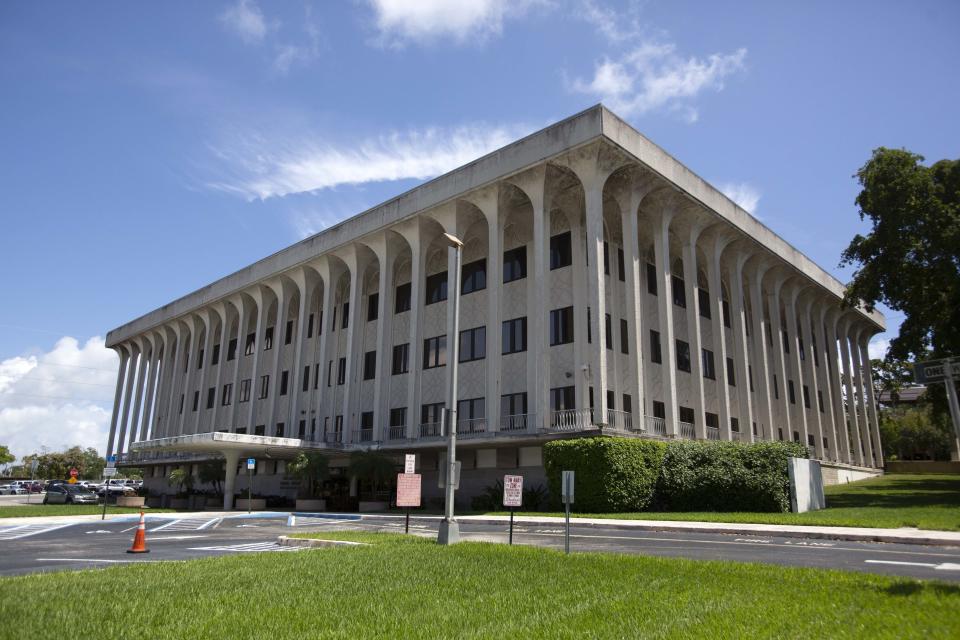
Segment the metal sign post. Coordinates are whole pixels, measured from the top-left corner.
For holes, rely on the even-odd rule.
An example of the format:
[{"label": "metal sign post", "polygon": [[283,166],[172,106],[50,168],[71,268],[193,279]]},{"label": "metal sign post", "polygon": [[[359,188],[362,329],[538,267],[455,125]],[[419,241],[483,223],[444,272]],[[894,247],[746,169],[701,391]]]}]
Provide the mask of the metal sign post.
[{"label": "metal sign post", "polygon": [[523,476],[515,475],[505,475],[503,482],[503,505],[509,507],[510,514],[509,544],[512,545],[513,538],[514,516],[514,508],[522,505],[522,498]]},{"label": "metal sign post", "polygon": [[952,458],[960,457],[960,453],[957,449],[960,444],[960,403],[957,396],[955,382],[960,376],[960,358],[947,358],[939,360],[931,361],[914,364],[915,378],[917,382],[928,385],[937,382],[943,382],[945,386],[949,409],[954,430],[954,443],[952,447]]},{"label": "metal sign post", "polygon": [[256,464],[256,460],[253,458],[247,458],[248,484],[248,514],[250,514],[252,510],[252,472],[255,468]]},{"label": "metal sign post", "polygon": [[30,488],[28,492],[27,504],[30,504],[35,477],[35,473],[38,467],[38,462],[35,458],[31,462],[31,484]]},{"label": "metal sign post", "polygon": [[565,551],[568,555],[570,551],[570,506],[574,501],[574,482],[575,476],[574,471],[570,470],[562,470],[561,499],[565,506]]},{"label": "metal sign post", "polygon": [[102,520],[105,520],[109,490],[109,478],[116,473],[116,455],[109,455],[107,458],[105,467],[102,474],[104,482],[103,488],[104,496],[104,501],[102,515]]}]

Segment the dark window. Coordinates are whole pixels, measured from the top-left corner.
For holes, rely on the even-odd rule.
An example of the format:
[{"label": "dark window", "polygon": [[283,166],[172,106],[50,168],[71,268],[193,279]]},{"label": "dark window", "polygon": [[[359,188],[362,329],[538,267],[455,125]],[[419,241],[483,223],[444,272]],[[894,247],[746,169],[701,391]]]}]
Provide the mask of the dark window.
[{"label": "dark window", "polygon": [[803,340],[802,336],[798,336],[798,348],[800,359],[801,361],[805,361],[806,357]]},{"label": "dark window", "polygon": [[702,361],[703,377],[708,379],[715,380],[716,376],[713,352],[707,349],[702,349]]},{"label": "dark window", "polygon": [[795,430],[794,432],[793,430],[793,441],[796,442],[800,442],[800,436],[799,432]]},{"label": "dark window", "polygon": [[215,389],[216,388],[212,387],[208,389],[206,407],[208,409],[213,409],[215,402]]},{"label": "dark window", "polygon": [[363,380],[371,380],[375,378],[376,374],[376,357],[377,353],[374,349],[373,351],[369,351],[364,354],[364,361]]},{"label": "dark window", "polygon": [[475,398],[471,399],[459,400],[457,406],[457,419],[458,423],[467,420],[477,420],[485,418],[485,398]]},{"label": "dark window", "polygon": [[572,259],[571,236],[570,232],[566,232],[550,237],[550,269],[552,270],[568,266],[572,264]]},{"label": "dark window", "polygon": [[752,372],[752,365],[748,365],[748,376],[749,388],[750,392],[754,392],[754,386]]},{"label": "dark window", "polygon": [[722,302],[722,306],[723,322],[725,327],[731,328],[731,318],[729,302],[725,298]]},{"label": "dark window", "polygon": [[379,309],[379,293],[373,293],[368,296],[367,322],[373,321],[378,319]]},{"label": "dark window", "polygon": [[446,365],[446,335],[442,335],[424,340],[423,361],[423,369],[428,369]]},{"label": "dark window", "polygon": [[587,334],[587,340],[588,344],[592,344],[592,330],[591,315],[591,311],[590,307],[587,307],[586,312],[586,323],[585,323]]},{"label": "dark window", "polygon": [[263,436],[265,431],[265,425],[256,425],[254,428],[254,435]]},{"label": "dark window", "polygon": [[444,403],[433,403],[431,404],[423,404],[421,410],[421,424],[438,424],[442,422],[442,416],[444,408]]},{"label": "dark window", "polygon": [[650,356],[653,363],[662,364],[662,354],[660,340],[660,335],[658,331],[650,330]]},{"label": "dark window", "polygon": [[819,361],[817,345],[815,341],[816,340],[812,340],[811,348],[815,367],[819,368]]},{"label": "dark window", "polygon": [[276,424],[275,429],[275,437],[281,438],[285,436],[285,424],[282,422]]},{"label": "dark window", "polygon": [[626,319],[620,319],[620,349],[622,354],[629,354],[629,335],[628,323]]},{"label": "dark window", "polygon": [[505,283],[520,279],[525,278],[527,274],[526,255],[526,247],[522,246],[503,253],[503,282]]},{"label": "dark window", "polygon": [[337,385],[342,385],[345,383],[346,375],[346,357],[341,357],[338,362],[337,381]]},{"label": "dark window", "polygon": [[679,370],[690,373],[691,369],[690,352],[689,343],[678,339],[675,340],[677,367]]},{"label": "dark window", "polygon": [[605,314],[605,345],[607,349],[612,350],[614,349],[613,342],[612,319],[610,314]]},{"label": "dark window", "polygon": [[[692,408],[680,406],[679,409],[679,421],[684,423],[691,424],[695,424],[695,413]],[[709,416],[714,414],[707,414],[708,418],[708,425],[709,423]]]},{"label": "dark window", "polygon": [[425,304],[428,305],[440,302],[447,299],[447,272],[444,271],[433,275],[427,276],[426,281],[426,298]]},{"label": "dark window", "polygon": [[202,368],[204,360],[204,356],[205,350],[201,348],[198,353],[197,364],[197,368],[198,370]]},{"label": "dark window", "polygon": [[288,390],[289,375],[289,371],[285,370],[281,372],[280,387],[280,395],[282,396],[287,394]]},{"label": "dark window", "polygon": [[714,413],[706,412],[705,415],[705,423],[708,428],[719,428],[719,419],[718,414]]},{"label": "dark window", "polygon": [[817,392],[818,404],[819,410],[822,414],[824,411],[824,404],[823,399],[822,390],[818,389]]},{"label": "dark window", "polygon": [[371,430],[373,427],[373,421],[374,415],[372,411],[361,412],[360,428],[363,430]]},{"label": "dark window", "polygon": [[766,331],[766,334],[768,346],[772,347],[773,343],[772,332],[772,328],[768,321],[763,324]]},{"label": "dark window", "polygon": [[463,265],[461,271],[461,294],[467,294],[477,291],[482,290],[486,288],[486,259],[481,259],[476,261]]},{"label": "dark window", "polygon": [[269,393],[269,375],[262,375],[260,383],[260,391],[259,398],[264,399],[268,397]]},{"label": "dark window", "polygon": [[199,390],[194,392],[192,407],[192,411],[196,412],[198,410],[199,402]]},{"label": "dark window", "polygon": [[[334,430],[335,434],[341,434],[343,430],[343,415],[336,415],[335,418]],[[339,441],[340,439],[338,436],[337,440]]]},{"label": "dark window", "polygon": [[653,401],[653,417],[661,419],[665,419],[665,406],[663,402],[659,401]]},{"label": "dark window", "polygon": [[697,288],[698,298],[698,307],[699,315],[704,318],[708,319],[712,318],[709,299],[709,291],[703,288]]},{"label": "dark window", "polygon": [[606,240],[603,243],[603,252],[602,256],[604,272],[605,276],[610,274],[609,253],[609,244]]},{"label": "dark window", "polygon": [[553,346],[573,342],[574,338],[574,329],[573,306],[563,308],[550,311],[550,345]]},{"label": "dark window", "polygon": [[606,396],[607,408],[611,410],[615,410],[615,392],[612,390],[608,390]]},{"label": "dark window", "polygon": [[331,361],[328,361],[327,382],[327,387],[330,387],[332,384],[332,372],[333,360],[329,360]]},{"label": "dark window", "polygon": [[789,400],[791,404],[796,404],[795,391],[794,387],[794,383],[792,380],[788,380],[788,392]]},{"label": "dark window", "polygon": [[241,381],[239,400],[240,403],[248,402],[250,398],[251,379],[245,379]]},{"label": "dark window", "polygon": [[617,252],[618,260],[618,279],[621,281],[625,281],[625,262],[624,253],[623,249],[618,248]]},{"label": "dark window", "polygon": [[686,307],[685,283],[683,279],[676,276],[671,276],[672,287],[673,303],[677,306],[684,308]]},{"label": "dark window", "polygon": [[575,396],[575,386],[565,386],[567,387],[551,388],[550,393],[551,410],[555,411],[570,410],[576,409]]},{"label": "dark window", "polygon": [[305,439],[306,433],[306,420],[300,420],[298,426],[298,439]]},{"label": "dark window", "polygon": [[228,345],[228,349],[227,360],[230,361],[234,360],[236,356],[237,346],[237,340],[238,339],[234,338],[229,341]]},{"label": "dark window", "polygon": [[211,358],[211,365],[219,365],[220,349],[220,344],[215,344],[212,351]]},{"label": "dark window", "polygon": [[396,287],[395,314],[397,314],[411,310],[411,283],[406,283]]},{"label": "dark window", "polygon": [[782,428],[778,428],[778,437],[780,441],[783,441],[783,430]]},{"label": "dark window", "polygon": [[349,302],[345,302],[342,306],[342,314],[341,329],[347,329],[349,325],[350,310],[350,306]]},{"label": "dark window", "polygon": [[526,414],[528,410],[527,403],[527,392],[510,394],[501,396],[501,416],[505,417],[512,416],[522,415]]},{"label": "dark window", "polygon": [[406,407],[400,407],[396,408],[391,408],[389,419],[389,426],[406,426]]},{"label": "dark window", "polygon": [[180,398],[178,414],[182,415],[184,407],[184,394],[181,394]]},{"label": "dark window", "polygon": [[779,399],[779,394],[778,379],[776,374],[773,374],[773,388],[775,396],[775,399]]},{"label": "dark window", "polygon": [[829,442],[827,437],[823,437],[823,449],[828,450],[829,450]]},{"label": "dark window", "polygon": [[735,417],[731,417],[730,420],[731,431],[734,432],[738,432],[740,431],[739,426],[739,419]]},{"label": "dark window", "polygon": [[313,388],[316,389],[318,388],[320,380],[319,371],[319,363],[314,363],[313,377],[314,379],[313,384]]},{"label": "dark window", "polygon": [[313,334],[314,322],[314,314],[312,313],[308,315],[308,320],[307,337],[308,339],[312,338]]},{"label": "dark window", "polygon": [[317,326],[316,328],[318,336],[322,335],[323,327],[323,310],[321,309],[318,311]]},{"label": "dark window", "polygon": [[646,267],[647,284],[648,292],[652,295],[657,295],[658,288],[657,285],[657,271],[655,265],[647,262]]},{"label": "dark window", "polygon": [[264,345],[264,351],[272,349],[273,341],[274,327],[268,327],[265,332]]},{"label": "dark window", "polygon": [[632,413],[632,399],[631,395],[627,394],[623,394],[623,399],[622,397],[623,403],[622,410],[626,413]]},{"label": "dark window", "polygon": [[815,446],[815,439],[813,434],[808,434],[808,445],[812,447]]},{"label": "dark window", "polygon": [[507,354],[521,352],[527,350],[527,317],[522,317],[502,322],[502,354]]},{"label": "dark window", "polygon": [[293,335],[293,329],[294,323],[292,320],[288,320],[285,327],[285,331],[284,344],[287,345],[291,344]]},{"label": "dark window", "polygon": [[302,379],[302,391],[305,392],[309,390],[310,366],[308,365],[304,367]]},{"label": "dark window", "polygon": [[333,332],[336,328],[337,309],[334,305],[332,309],[330,331]]},{"label": "dark window", "polygon": [[402,344],[393,346],[392,369],[392,374],[395,375],[406,373],[408,372],[409,350],[409,344]]},{"label": "dark window", "polygon": [[808,385],[803,385],[803,394],[804,404],[805,408],[811,408],[809,389]]},{"label": "dark window", "polygon": [[485,327],[482,326],[472,329],[465,330],[460,332],[458,354],[459,362],[468,362],[485,358],[486,337],[485,332]]},{"label": "dark window", "polygon": [[736,386],[735,377],[735,366],[733,358],[726,358],[727,381],[729,386]]},{"label": "dark window", "polygon": [[790,352],[790,345],[789,334],[783,329],[782,334],[783,347],[784,353],[789,354]]},{"label": "dark window", "polygon": [[223,386],[222,393],[222,397],[221,402],[222,406],[229,406],[232,402],[232,383],[228,383]]}]

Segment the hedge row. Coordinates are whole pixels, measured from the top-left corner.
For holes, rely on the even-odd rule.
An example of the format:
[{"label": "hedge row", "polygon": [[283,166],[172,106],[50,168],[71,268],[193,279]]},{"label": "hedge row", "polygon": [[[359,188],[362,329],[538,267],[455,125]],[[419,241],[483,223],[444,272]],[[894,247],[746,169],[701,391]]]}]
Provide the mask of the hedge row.
[{"label": "hedge row", "polygon": [[730,442],[688,441],[665,442],[611,437],[595,437],[554,441],[544,445],[544,463],[551,494],[555,505],[559,502],[561,470],[576,471],[575,507],[578,512],[627,512],[654,509],[669,511],[746,511],[785,512],[790,510],[790,500],[787,457],[808,457],[807,449],[797,442],[767,442],[748,444]]}]

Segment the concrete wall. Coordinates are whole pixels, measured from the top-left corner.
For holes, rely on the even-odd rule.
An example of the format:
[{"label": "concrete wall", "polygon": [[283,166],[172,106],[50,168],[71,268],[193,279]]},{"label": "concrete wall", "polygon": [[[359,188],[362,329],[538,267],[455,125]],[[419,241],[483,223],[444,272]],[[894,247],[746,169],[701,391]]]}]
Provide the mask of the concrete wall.
[{"label": "concrete wall", "polygon": [[826,463],[821,463],[821,470],[823,478],[823,482],[825,486],[847,483],[882,476],[883,472],[879,470],[874,470],[847,466],[845,465],[833,465]]}]

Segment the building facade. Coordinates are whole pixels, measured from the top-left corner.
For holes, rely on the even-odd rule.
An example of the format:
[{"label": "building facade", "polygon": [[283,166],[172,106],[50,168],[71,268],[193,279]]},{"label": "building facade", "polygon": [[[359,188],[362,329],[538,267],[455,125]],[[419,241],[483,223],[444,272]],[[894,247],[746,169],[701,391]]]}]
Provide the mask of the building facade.
[{"label": "building facade", "polygon": [[[842,306],[843,284],[602,106],[594,107],[461,167],[110,332],[106,343],[121,356],[108,447],[124,464],[145,467],[147,481],[160,489],[172,467],[212,457],[226,457],[227,507],[234,490],[238,459],[256,457],[259,486],[282,493],[284,462],[306,448],[329,451],[334,468],[343,467],[350,451],[374,448],[398,455],[416,451],[427,488],[444,455],[440,418],[448,393],[448,350],[453,338],[459,340],[458,424],[464,488],[479,488],[510,469],[542,482],[541,446],[546,440],[602,432],[654,438],[800,441],[828,466],[866,470],[883,466],[867,346],[872,335],[885,329],[882,315]],[[463,239],[459,332],[454,338],[447,288],[455,260],[443,234]]]}]

